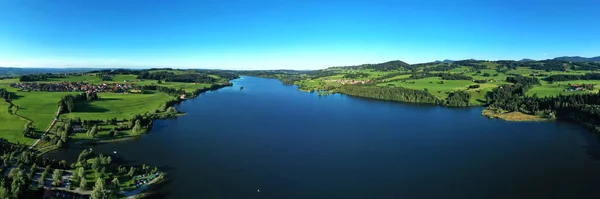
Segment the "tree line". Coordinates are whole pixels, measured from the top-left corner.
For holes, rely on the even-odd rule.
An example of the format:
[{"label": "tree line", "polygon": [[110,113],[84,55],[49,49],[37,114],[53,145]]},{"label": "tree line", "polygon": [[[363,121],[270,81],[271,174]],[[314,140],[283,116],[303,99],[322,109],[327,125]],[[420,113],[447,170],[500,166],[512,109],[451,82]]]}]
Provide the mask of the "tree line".
[{"label": "tree line", "polygon": [[153,72],[151,73],[147,71],[141,71],[137,78],[140,79],[149,79],[165,81],[174,82],[183,82],[190,83],[194,82],[199,83],[214,83],[218,82],[218,79],[214,78],[209,75],[202,73],[190,73],[176,74],[172,72],[164,71]]},{"label": "tree line", "polygon": [[518,111],[530,114],[543,116],[548,118],[572,121],[583,125],[600,134],[600,94],[596,93],[566,95],[562,95],[540,98],[535,95],[531,96],[525,96],[525,92],[527,91],[527,87],[521,84],[505,85],[493,90],[487,100],[490,108],[499,109],[507,111]]},{"label": "tree line", "polygon": [[544,80],[554,82],[559,81],[563,81],[582,80],[600,80],[600,73],[586,73],[588,74],[580,75],[569,75],[563,74],[551,75],[545,78],[544,79]]},{"label": "tree line", "polygon": [[340,88],[338,92],[354,96],[387,100],[405,102],[418,103],[435,104],[439,104],[440,100],[427,91],[410,89],[401,87],[385,87],[369,86],[349,85],[345,85]]},{"label": "tree line", "polygon": [[20,76],[19,81],[23,82],[38,81],[46,80],[49,78],[58,78],[65,77],[65,75],[50,73],[46,73],[44,74],[34,74],[24,75]]}]

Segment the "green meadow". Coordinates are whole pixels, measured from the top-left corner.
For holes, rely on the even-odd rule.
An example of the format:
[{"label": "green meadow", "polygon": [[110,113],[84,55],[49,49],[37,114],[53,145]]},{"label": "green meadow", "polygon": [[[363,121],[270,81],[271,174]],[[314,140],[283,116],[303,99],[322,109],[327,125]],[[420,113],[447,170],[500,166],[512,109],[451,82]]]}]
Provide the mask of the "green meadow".
[{"label": "green meadow", "polygon": [[12,99],[14,104],[19,106],[18,114],[31,120],[32,120],[36,131],[41,132],[45,131],[50,124],[52,120],[55,116],[58,109],[58,101],[64,96],[68,94],[74,94],[71,92],[21,92],[15,91],[16,97]]},{"label": "green meadow", "polygon": [[131,94],[109,93],[100,93],[99,95],[100,99],[88,102],[84,102],[76,104],[75,111],[71,113],[63,114],[64,117],[74,118],[75,117],[79,117],[83,120],[106,119],[108,118],[127,119],[137,114],[142,114],[153,111],[160,107],[166,101],[175,97],[159,92],[151,92],[144,94]]},{"label": "green meadow", "polygon": [[14,115],[16,107],[9,111],[9,104],[3,101],[0,105],[0,136],[6,139],[11,142],[17,143],[28,144],[32,143],[35,139],[24,137],[23,134],[24,127],[27,122],[27,120],[22,119]]}]

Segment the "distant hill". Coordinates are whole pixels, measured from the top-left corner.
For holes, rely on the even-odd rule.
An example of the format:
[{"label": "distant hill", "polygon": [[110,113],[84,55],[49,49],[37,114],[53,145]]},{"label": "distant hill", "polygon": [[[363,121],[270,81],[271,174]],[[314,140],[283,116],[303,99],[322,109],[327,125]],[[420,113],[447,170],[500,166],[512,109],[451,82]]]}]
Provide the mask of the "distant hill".
[{"label": "distant hill", "polygon": [[436,60],[435,63],[451,63],[455,61],[453,60],[446,59],[442,61]]},{"label": "distant hill", "polygon": [[536,60],[526,58],[518,61],[522,62],[532,62],[536,61]]},{"label": "distant hill", "polygon": [[353,66],[342,66],[330,67],[333,68],[337,68],[356,69],[372,69],[378,71],[388,71],[401,69],[405,69],[411,65],[407,63],[399,60],[392,60],[394,61],[383,62],[385,63],[371,64],[365,64]]},{"label": "distant hill", "polygon": [[48,73],[71,73],[84,72],[94,70],[94,68],[26,68],[4,67],[0,67],[0,77],[15,77],[23,75],[33,74]]},{"label": "distant hill", "polygon": [[589,62],[600,61],[600,56],[588,58],[577,56],[563,56],[561,57],[557,57],[553,59],[556,60],[565,61],[578,62]]}]

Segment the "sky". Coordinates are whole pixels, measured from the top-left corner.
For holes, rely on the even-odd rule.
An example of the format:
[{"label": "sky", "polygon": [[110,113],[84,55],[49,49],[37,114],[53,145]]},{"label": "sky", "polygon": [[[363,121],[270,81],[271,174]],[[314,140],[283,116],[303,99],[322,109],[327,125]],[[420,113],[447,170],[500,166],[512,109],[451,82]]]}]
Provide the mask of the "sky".
[{"label": "sky", "polygon": [[594,0],[501,0],[455,0],[449,1],[423,0],[395,1],[371,0],[358,1],[352,0],[203,0],[186,1],[166,0],[95,0],[0,0],[0,67],[80,67],[141,68],[160,67],[226,69],[313,69],[400,60],[413,64],[446,59],[520,60],[524,58],[547,59],[559,56],[600,56],[600,1]]}]

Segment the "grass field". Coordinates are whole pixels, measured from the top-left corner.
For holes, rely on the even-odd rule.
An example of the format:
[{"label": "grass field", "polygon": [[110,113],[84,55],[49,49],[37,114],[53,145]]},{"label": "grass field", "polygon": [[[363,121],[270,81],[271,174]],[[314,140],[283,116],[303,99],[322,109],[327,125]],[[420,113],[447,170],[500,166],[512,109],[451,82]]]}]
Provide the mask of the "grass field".
[{"label": "grass field", "polygon": [[[0,102],[0,136],[6,139],[10,142],[26,144],[31,144],[35,139],[24,137],[23,134],[23,130],[25,125],[27,121],[16,116],[10,113],[8,108],[9,104],[5,102]],[[15,110],[13,107],[13,112]]]},{"label": "grass field", "polygon": [[141,114],[152,111],[158,108],[166,101],[173,98],[172,96],[168,96],[167,94],[158,92],[159,93],[145,94],[128,94],[106,93],[100,93],[99,95],[100,99],[89,102],[80,103],[76,105],[75,109],[76,111],[72,113],[64,114],[65,117],[79,117],[83,120],[100,119],[108,119],[112,118],[123,119],[127,118],[127,119],[136,114]]},{"label": "grass field", "polygon": [[50,124],[52,120],[55,115],[58,108],[58,103],[60,99],[64,96],[68,94],[74,94],[70,92],[21,92],[15,91],[11,88],[17,96],[13,100],[14,104],[19,106],[19,110],[18,114],[27,118],[34,121],[35,130],[39,132],[43,132]]},{"label": "grass field", "polygon": [[[449,95],[445,92],[451,92],[459,90],[465,90],[470,85],[475,84],[471,81],[467,80],[454,80],[450,81],[446,80],[443,80],[439,77],[430,77],[428,78],[412,80],[408,80],[388,82],[378,84],[378,86],[388,86],[393,85],[395,86],[407,88],[419,90],[423,90],[427,89],[431,93],[440,99],[444,99]],[[445,83],[441,84],[442,80]]]},{"label": "grass field", "polygon": [[[573,81],[569,81],[557,82],[551,84],[543,80],[541,86],[537,86],[529,90],[526,94],[531,95],[535,94],[540,97],[551,96],[555,96],[560,94],[563,95],[579,94],[583,93],[598,92],[598,88],[600,87],[600,80],[577,80]],[[597,84],[593,91],[573,91],[569,92],[565,91],[571,84]]]}]

